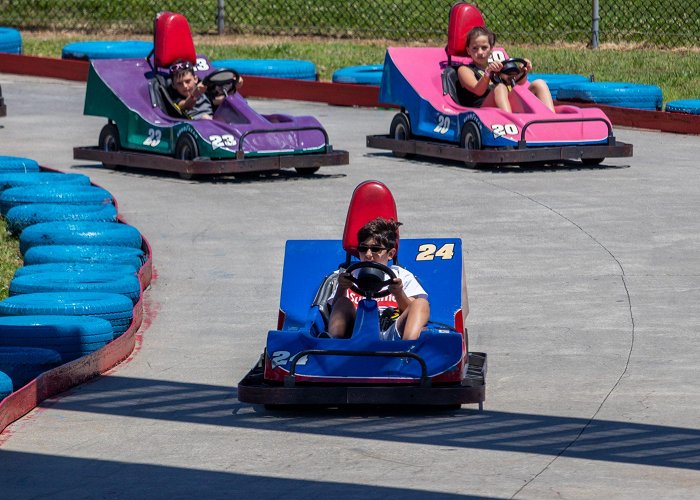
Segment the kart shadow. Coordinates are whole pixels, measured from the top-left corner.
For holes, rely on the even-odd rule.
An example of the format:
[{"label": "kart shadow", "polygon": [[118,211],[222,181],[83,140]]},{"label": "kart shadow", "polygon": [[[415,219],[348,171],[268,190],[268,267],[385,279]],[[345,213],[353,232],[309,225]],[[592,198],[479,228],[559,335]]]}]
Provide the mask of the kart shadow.
[{"label": "kart shadow", "polygon": [[322,171],[311,174],[299,174],[293,170],[283,170],[267,172],[251,172],[234,175],[230,174],[222,175],[195,175],[190,179],[182,179],[178,173],[160,170],[124,166],[120,165],[113,168],[98,164],[80,165],[72,165],[72,169],[81,170],[100,170],[117,172],[139,178],[158,178],[190,183],[220,183],[241,184],[267,182],[286,182],[306,180],[312,181],[346,177],[346,174],[327,174]]},{"label": "kart shadow", "polygon": [[237,390],[233,387],[111,376],[106,376],[41,404],[42,408],[51,407],[66,411],[123,416],[158,421],[171,421],[259,431],[281,432],[412,443],[425,445],[557,456],[564,455],[571,458],[695,470],[700,470],[700,429],[606,420],[591,420],[589,416],[567,417],[487,410],[478,411],[476,406],[445,410],[411,407],[295,408],[284,411],[271,411],[261,406],[241,403],[237,401]]},{"label": "kart shadow", "polygon": [[415,165],[420,165],[433,166],[439,168],[457,168],[471,171],[497,174],[512,173],[517,173],[522,174],[526,173],[554,171],[590,171],[623,169],[630,168],[632,165],[615,165],[602,163],[598,165],[585,165],[581,162],[572,160],[563,160],[556,162],[534,162],[520,165],[516,164],[502,164],[495,165],[483,164],[476,167],[468,167],[462,163],[457,161],[418,155],[406,158],[396,158],[389,152],[374,152],[365,154],[369,158],[389,158],[403,162],[409,162]]}]

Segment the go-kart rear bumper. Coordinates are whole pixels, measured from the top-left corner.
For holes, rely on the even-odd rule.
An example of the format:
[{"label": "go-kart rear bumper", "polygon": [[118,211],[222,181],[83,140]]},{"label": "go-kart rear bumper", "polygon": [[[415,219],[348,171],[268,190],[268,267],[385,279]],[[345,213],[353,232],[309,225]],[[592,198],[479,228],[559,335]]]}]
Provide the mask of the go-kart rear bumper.
[{"label": "go-kart rear bumper", "polygon": [[390,405],[443,406],[478,403],[480,410],[485,399],[486,353],[469,353],[470,362],[468,372],[460,383],[446,384],[404,385],[406,384],[358,385],[295,383],[275,384],[264,380],[262,363],[258,363],[238,384],[238,401],[246,403],[281,406],[290,405],[298,406],[309,405],[318,406],[375,405],[379,406]]},{"label": "go-kart rear bumper", "polygon": [[386,149],[398,153],[420,155],[459,161],[488,164],[517,164],[533,162],[550,162],[554,161],[596,159],[615,157],[632,157],[633,145],[617,141],[613,144],[583,145],[502,149],[468,150],[454,144],[415,139],[403,140],[395,139],[388,135],[372,135],[367,137],[367,146],[371,148]]},{"label": "go-kart rear bumper", "polygon": [[239,174],[253,172],[276,171],[289,168],[302,169],[310,169],[325,166],[345,165],[349,163],[349,152],[341,150],[333,150],[323,153],[317,153],[273,156],[263,156],[250,158],[223,160],[214,160],[206,158],[199,158],[192,160],[181,160],[165,156],[131,151],[105,151],[94,145],[93,147],[75,147],[73,151],[74,159],[98,161],[108,165],[119,165],[127,167],[170,171],[178,173],[183,176],[204,175]]}]

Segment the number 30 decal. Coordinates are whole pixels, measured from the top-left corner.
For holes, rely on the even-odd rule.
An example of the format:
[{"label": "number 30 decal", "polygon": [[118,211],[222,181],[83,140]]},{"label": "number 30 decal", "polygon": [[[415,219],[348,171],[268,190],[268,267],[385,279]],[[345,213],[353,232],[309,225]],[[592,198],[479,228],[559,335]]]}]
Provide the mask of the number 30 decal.
[{"label": "number 30 decal", "polygon": [[424,244],[419,246],[418,250],[419,252],[416,258],[417,261],[423,261],[434,260],[435,257],[442,259],[448,260],[453,258],[454,254],[454,243],[447,243],[438,249],[436,245],[432,244]]}]

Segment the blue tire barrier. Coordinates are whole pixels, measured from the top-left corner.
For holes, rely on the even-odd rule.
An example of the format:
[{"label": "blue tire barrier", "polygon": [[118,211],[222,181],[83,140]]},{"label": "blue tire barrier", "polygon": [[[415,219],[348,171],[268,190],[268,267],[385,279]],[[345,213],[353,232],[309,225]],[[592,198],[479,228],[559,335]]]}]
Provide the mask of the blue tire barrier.
[{"label": "blue tire barrier", "polygon": [[383,65],[363,65],[361,66],[352,66],[339,69],[334,72],[332,76],[332,81],[336,83],[342,83],[361,84],[378,86],[380,85],[383,72]]},{"label": "blue tire barrier", "polygon": [[38,315],[34,316],[14,316],[0,317],[0,347],[37,347],[55,350],[60,354],[64,363],[91,353],[109,343],[114,337],[112,326],[109,321],[99,318],[84,316],[65,316]]},{"label": "blue tire barrier", "polygon": [[20,31],[13,28],[5,27],[0,27],[0,53],[21,54],[22,52],[22,40]]},{"label": "blue tire barrier", "polygon": [[90,185],[90,179],[87,175],[72,173],[46,172],[29,172],[25,173],[0,173],[0,192],[13,187],[28,186],[39,184],[43,184],[64,183],[73,184]]},{"label": "blue tire barrier", "polygon": [[667,112],[682,113],[700,115],[700,99],[686,99],[684,100],[679,100],[671,101],[667,102],[665,109]]},{"label": "blue tire barrier", "polygon": [[1,371],[0,372],[0,402],[6,397],[10,395],[13,391],[13,387],[12,380],[8,375]]},{"label": "blue tire barrier", "polygon": [[266,77],[316,81],[317,77],[317,71],[314,63],[310,61],[300,60],[276,59],[227,59],[223,60],[212,61],[212,66],[219,68],[230,68],[242,75],[261,76]]},{"label": "blue tire barrier", "polygon": [[140,232],[133,226],[117,222],[79,221],[75,222],[55,221],[35,224],[28,227],[21,233],[19,240],[20,252],[24,254],[29,248],[45,245],[84,245],[117,246],[131,247],[141,249],[142,239]]},{"label": "blue tire barrier", "polygon": [[8,230],[16,234],[20,233],[27,227],[36,224],[55,221],[69,221],[73,222],[84,221],[116,222],[118,213],[114,204],[94,205],[52,204],[34,203],[36,204],[20,205],[12,207],[5,216]]},{"label": "blue tire barrier", "polygon": [[101,59],[134,58],[146,58],[153,49],[153,42],[135,40],[125,40],[121,41],[86,41],[69,43],[62,48],[62,58],[67,59],[78,59],[82,60]]},{"label": "blue tire barrier", "polygon": [[0,316],[35,316],[39,315],[64,316],[86,316],[99,318],[111,322],[115,338],[124,333],[131,324],[133,317],[133,301],[122,294],[89,292],[46,292],[11,296],[0,302]]},{"label": "blue tire barrier", "polygon": [[129,275],[137,273],[132,266],[108,263],[98,263],[94,264],[84,263],[75,263],[59,262],[53,263],[30,265],[21,267],[16,270],[13,277],[26,276],[26,275],[50,272],[108,272],[116,274]]},{"label": "blue tire barrier", "polygon": [[660,110],[663,102],[661,87],[653,85],[636,84],[623,82],[583,82],[563,85],[558,92],[558,100],[565,100],[589,102],[612,106],[645,110]]},{"label": "blue tire barrier", "polygon": [[540,74],[532,73],[527,75],[529,83],[539,79],[544,80],[549,88],[553,99],[557,99],[558,93],[562,86],[564,85],[576,83],[591,82],[590,78],[582,75],[575,74],[543,73]]},{"label": "blue tire barrier", "polygon": [[91,245],[43,245],[30,248],[24,255],[24,265],[31,265],[57,262],[90,263],[113,263],[131,265],[137,272],[146,261],[146,256],[142,250],[131,247],[126,247]]},{"label": "blue tire barrier", "polygon": [[108,272],[88,271],[84,272],[67,272],[39,273],[16,277],[12,279],[9,285],[9,295],[13,296],[25,294],[52,292],[70,292],[77,291],[111,293],[125,295],[135,304],[139,299],[141,291],[140,281],[135,274],[116,274]]},{"label": "blue tire barrier", "polygon": [[58,186],[50,184],[46,185],[40,185],[24,186],[7,189],[0,193],[0,214],[5,215],[13,206],[36,203],[48,203],[90,205],[104,205],[113,203],[113,196],[105,189],[89,185],[66,184]]},{"label": "blue tire barrier", "polygon": [[40,168],[38,164],[35,160],[27,158],[10,156],[0,156],[0,173],[12,173],[35,172],[39,172]]},{"label": "blue tire barrier", "polygon": [[0,347],[0,370],[12,379],[13,388],[19,389],[42,373],[62,364],[62,359],[60,354],[56,351],[51,349],[30,347]]}]

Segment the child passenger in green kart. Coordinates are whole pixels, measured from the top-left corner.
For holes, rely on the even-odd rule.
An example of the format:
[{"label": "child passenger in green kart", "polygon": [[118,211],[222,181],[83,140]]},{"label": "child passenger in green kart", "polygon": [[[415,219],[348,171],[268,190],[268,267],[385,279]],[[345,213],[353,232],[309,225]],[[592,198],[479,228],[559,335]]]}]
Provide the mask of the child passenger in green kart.
[{"label": "child passenger in green kart", "polygon": [[[171,85],[168,89],[169,94],[173,102],[184,116],[192,120],[209,119],[213,119],[214,109],[220,105],[225,98],[225,94],[220,94],[210,99],[207,93],[207,88],[199,79],[195,74],[193,65],[188,61],[179,60],[170,66],[171,81]],[[235,88],[239,88],[242,84],[242,78],[239,79]]]},{"label": "child passenger in green kart", "polygon": [[[424,328],[430,316],[430,308],[427,294],[415,277],[411,272],[397,265],[392,265],[391,268],[397,276],[389,286],[390,295],[376,299],[380,314],[390,308],[394,308],[393,322],[380,333],[384,340],[398,339],[409,340],[416,340]],[[388,262],[395,256],[397,249],[397,231],[401,223],[383,218],[377,218],[364,225],[358,232],[358,251],[361,262],[369,261],[388,266]],[[329,322],[329,335],[334,338],[348,338],[352,331],[356,313],[356,305],[361,297],[350,289],[352,283],[347,273],[341,273],[338,279],[338,286],[329,300],[332,307]]]}]

